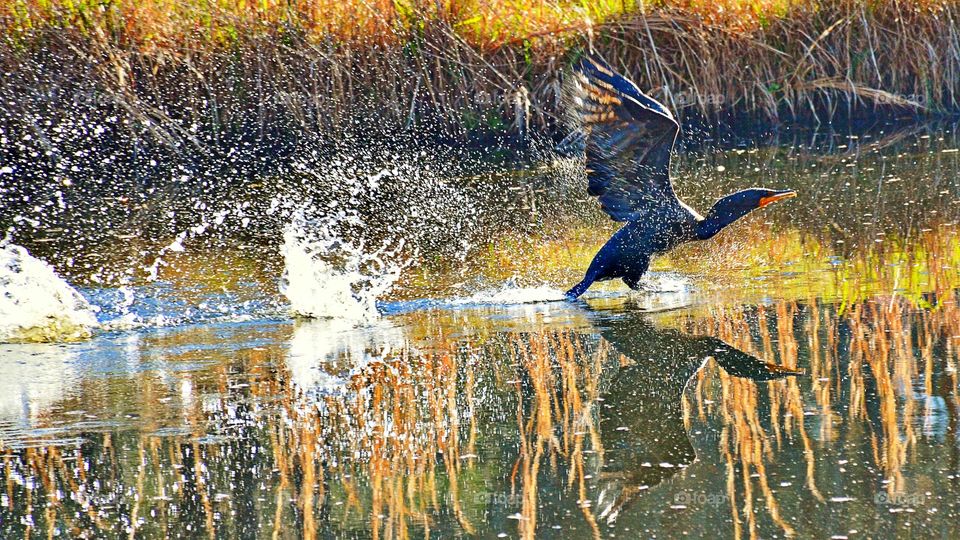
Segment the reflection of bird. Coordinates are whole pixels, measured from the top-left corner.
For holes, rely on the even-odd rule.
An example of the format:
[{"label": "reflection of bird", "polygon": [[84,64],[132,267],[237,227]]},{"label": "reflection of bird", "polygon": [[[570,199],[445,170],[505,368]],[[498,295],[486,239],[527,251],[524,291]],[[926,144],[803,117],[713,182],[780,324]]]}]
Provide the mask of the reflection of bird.
[{"label": "reflection of bird", "polygon": [[663,105],[640,92],[636,85],[617,73],[599,59],[585,59],[574,72],[565,88],[565,99],[571,123],[576,128],[560,146],[567,149],[585,150],[589,193],[598,198],[604,211],[613,219],[627,224],[614,234],[595,256],[582,281],[568,291],[567,296],[574,299],[584,293],[593,282],[619,278],[635,289],[653,254],[667,251],[684,242],[709,239],[725,227],[757,208],[796,195],[794,191],[751,188],[720,198],[704,218],[681,201],[674,192],[669,176],[670,154],[680,127],[672,115]]},{"label": "reflection of bird", "polygon": [[693,461],[695,454],[684,425],[681,398],[685,384],[705,365],[707,357],[712,357],[730,375],[758,380],[771,380],[804,372],[766,363],[718,339],[706,336],[690,336],[673,329],[657,328],[643,314],[598,320],[602,336],[619,352],[635,362],[618,370],[605,394],[601,416],[601,436],[605,458],[604,469],[600,476],[602,484],[599,505],[601,516],[611,522],[641,492],[662,482]]}]

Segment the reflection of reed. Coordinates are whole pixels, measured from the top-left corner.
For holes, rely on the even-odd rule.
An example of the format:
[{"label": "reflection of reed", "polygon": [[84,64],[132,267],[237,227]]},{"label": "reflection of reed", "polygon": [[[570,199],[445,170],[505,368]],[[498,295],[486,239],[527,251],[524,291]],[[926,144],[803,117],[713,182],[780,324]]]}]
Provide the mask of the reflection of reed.
[{"label": "reflection of reed", "polygon": [[[956,434],[960,314],[955,293],[938,284],[938,291],[917,297],[904,293],[844,304],[784,300],[756,307],[723,305],[660,315],[656,325],[622,317],[602,326],[602,339],[545,323],[498,331],[487,328],[454,338],[453,323],[411,314],[405,338],[389,346],[371,341],[321,365],[335,372],[319,388],[302,387],[282,344],[234,351],[201,368],[164,374],[136,373],[121,381],[83,381],[76,397],[63,397],[62,408],[137,417],[136,427],[84,433],[87,444],[3,448],[0,529],[3,536],[46,535],[59,530],[74,536],[109,536],[121,522],[127,536],[235,536],[241,530],[277,538],[321,536],[330,529],[377,538],[489,533],[492,516],[516,525],[520,537],[542,535],[553,505],[569,503],[580,526],[598,536],[605,508],[593,507],[601,489],[617,490],[613,514],[644,511],[644,498],[693,462],[698,426],[718,425],[718,437],[705,449],[721,463],[733,534],[737,537],[800,533],[794,508],[777,486],[773,468],[796,456],[803,484],[790,489],[819,502],[834,496],[822,457],[846,434],[846,444],[862,444],[885,482],[875,488],[893,496],[910,490],[910,470],[924,434]],[[807,368],[808,378],[756,383],[701,364],[717,348],[701,349],[700,336],[712,336],[769,363]],[[174,350],[178,339],[214,342],[216,335],[165,336],[164,350]],[[619,355],[618,339],[635,339],[640,353],[629,358]],[[198,361],[196,349],[164,360],[169,364]],[[343,376],[345,366],[358,354],[365,362]],[[489,493],[510,493],[505,505],[491,502]],[[287,344],[290,329],[280,329],[272,341]],[[103,396],[128,396],[135,392],[142,398],[129,403]],[[923,397],[941,397],[946,409],[939,409]],[[949,276],[934,273],[928,279],[951,284]],[[47,412],[39,418],[55,426],[57,415]],[[644,462],[673,464],[672,468],[642,467]],[[671,361],[658,366],[649,359],[658,354]],[[680,403],[679,390],[695,372]]]},{"label": "reflection of reed", "polygon": [[[906,489],[903,472],[917,446],[916,425],[933,425],[935,410],[919,410],[914,390],[922,380],[927,396],[940,392],[949,403],[950,425],[957,423],[956,373],[957,351],[954,343],[960,318],[955,297],[948,293],[937,298],[935,309],[918,309],[912,301],[901,297],[881,297],[850,306],[841,314],[835,304],[819,305],[814,299],[805,302],[781,301],[771,307],[715,309],[706,317],[683,316],[682,323],[687,332],[716,336],[768,361],[793,366],[803,357],[812,376],[810,397],[805,398],[795,380],[758,387],[755,383],[719,372],[701,371],[692,405],[702,422],[715,415],[723,422],[719,449],[727,465],[727,486],[736,537],[742,536],[744,519],[749,537],[759,536],[753,504],[755,479],[770,517],[787,535],[796,532],[781,515],[765,474],[766,463],[775,461],[784,437],[800,440],[806,462],[806,489],[813,498],[825,500],[817,486],[816,449],[804,425],[807,398],[814,402],[822,419],[817,438],[823,444],[836,438],[835,423],[842,422],[865,426],[874,464],[883,472],[883,487],[892,500]],[[722,391],[718,413],[711,409],[710,385],[703,378],[718,376]],[[761,421],[757,416],[759,400],[770,404],[769,421]],[[795,328],[797,318],[806,320],[802,329]],[[946,383],[937,387],[933,381],[944,378]]]},{"label": "reflection of reed", "polygon": [[[374,537],[408,537],[411,523],[429,532],[438,509],[447,507],[461,530],[472,534],[477,518],[470,518],[468,493],[464,493],[461,478],[464,468],[474,468],[477,432],[476,363],[472,354],[460,354],[456,343],[432,339],[430,352],[404,351],[395,358],[369,364],[351,379],[352,393],[327,398],[315,413],[292,401],[289,414],[315,416],[315,421],[298,421],[294,424],[305,431],[294,435],[301,440],[320,431],[324,440],[317,444],[315,459],[345,461],[344,469],[329,472],[323,483],[340,481],[353,511],[368,513],[368,527]],[[591,407],[598,390],[597,380],[606,357],[604,348],[588,355],[577,334],[563,331],[512,335],[512,348],[519,374],[495,376],[505,385],[515,387],[519,451],[510,477],[512,497],[519,502],[518,527],[522,537],[533,537],[537,528],[538,481],[545,458],[551,470],[556,470],[560,459],[568,472],[567,485],[579,490],[582,512],[599,535],[588,504],[585,454],[597,451],[599,441]],[[461,425],[462,416],[469,415],[469,424]],[[363,476],[363,487],[353,478]]]},{"label": "reflection of reed", "polygon": [[529,399],[525,399],[525,389],[519,380],[514,383],[517,395],[517,425],[520,438],[520,454],[511,474],[511,491],[516,492],[516,483],[519,479],[522,505],[519,515],[519,531],[522,538],[535,538],[537,529],[538,493],[541,461],[547,456],[551,470],[558,470],[557,459],[562,459],[567,470],[566,486],[576,488],[578,505],[595,538],[599,538],[600,531],[587,494],[587,477],[584,461],[586,451],[593,452],[602,463],[603,451],[593,409],[597,399],[599,379],[609,351],[604,346],[591,355],[586,354],[577,334],[567,331],[515,335],[513,341],[514,360],[529,383]]},{"label": "reflection of reed", "polygon": [[[91,446],[7,449],[4,456],[7,496],[4,510],[52,527],[72,515],[78,503],[89,519],[71,530],[110,530],[115,519],[128,523],[127,534],[216,535],[242,526],[228,517],[250,506],[275,538],[287,537],[290,520],[298,524],[299,536],[314,537],[331,524],[366,530],[375,538],[406,538],[414,527],[429,534],[443,508],[454,517],[456,528],[471,534],[483,517],[476,507],[479,486],[464,484],[464,471],[476,476],[478,423],[484,404],[476,392],[478,381],[494,381],[501,394],[515,388],[519,449],[513,476],[523,537],[531,537],[536,533],[540,466],[566,471],[565,485],[577,492],[582,512],[598,535],[589,504],[587,456],[601,453],[593,406],[608,348],[586,345],[576,332],[547,331],[507,334],[517,358],[517,366],[485,366],[481,376],[477,372],[484,347],[498,349],[498,339],[472,346],[438,336],[430,338],[430,350],[394,349],[354,372],[345,391],[319,395],[296,386],[285,372],[271,368],[281,351],[248,350],[239,360],[199,373],[185,374],[179,386],[182,428],[157,436],[172,419],[166,409],[171,399],[147,379],[139,382],[150,398],[142,403],[143,431],[87,435],[98,443]],[[244,503],[225,483],[268,482],[272,496]],[[224,440],[206,441],[211,432],[233,423],[240,431]],[[69,504],[48,505],[35,502],[58,493],[72,493]],[[243,403],[250,399],[278,406],[252,409]],[[236,471],[244,467],[268,473],[266,478]],[[17,482],[18,477],[35,478],[37,482]],[[253,450],[257,458],[240,458]]]}]

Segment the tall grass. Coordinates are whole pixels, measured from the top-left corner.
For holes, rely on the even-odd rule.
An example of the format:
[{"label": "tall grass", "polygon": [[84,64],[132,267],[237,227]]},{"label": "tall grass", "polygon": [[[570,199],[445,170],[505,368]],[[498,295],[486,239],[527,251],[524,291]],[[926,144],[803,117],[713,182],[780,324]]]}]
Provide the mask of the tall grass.
[{"label": "tall grass", "polygon": [[283,148],[304,133],[335,134],[424,129],[459,140],[478,132],[527,134],[555,128],[563,71],[588,48],[597,51],[680,114],[720,120],[741,112],[763,122],[802,117],[820,122],[873,110],[957,111],[960,86],[960,7],[950,1],[725,0],[709,3],[679,0],[651,3],[628,1],[422,1],[232,0],[175,2],[171,0],[18,0],[0,5],[0,65],[6,74],[0,83],[0,122],[8,135],[33,137],[14,154],[57,153],[64,135],[52,131],[49,122],[109,120],[108,139],[116,142],[132,136],[187,154],[206,155],[210,148],[245,140]]}]

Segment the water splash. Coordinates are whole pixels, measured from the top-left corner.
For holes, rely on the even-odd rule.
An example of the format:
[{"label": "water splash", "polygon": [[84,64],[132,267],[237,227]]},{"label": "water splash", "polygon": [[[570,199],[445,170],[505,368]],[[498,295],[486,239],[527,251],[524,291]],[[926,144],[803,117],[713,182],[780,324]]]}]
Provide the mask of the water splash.
[{"label": "water splash", "polygon": [[651,312],[671,310],[687,307],[694,304],[696,291],[693,281],[689,278],[675,272],[649,272],[640,281],[640,290],[636,292],[631,292],[631,301],[638,309]]},{"label": "water splash", "polygon": [[455,300],[451,303],[467,305],[512,305],[562,301],[566,300],[565,291],[548,285],[544,285],[528,287],[520,287],[512,283],[508,283],[502,287],[480,291],[468,297]]},{"label": "water splash", "polygon": [[641,291],[655,293],[692,293],[695,289],[693,280],[689,277],[676,272],[648,272],[639,280]]},{"label": "water splash", "polygon": [[30,255],[25,248],[3,241],[0,245],[0,342],[36,342],[69,341],[89,338],[98,324],[95,313],[96,309],[76,290],[59,277],[50,265]]},{"label": "water splash", "polygon": [[282,250],[285,266],[280,286],[281,293],[288,298],[293,315],[310,318],[338,318],[360,322],[377,320],[380,316],[376,301],[390,290],[413,259],[402,256],[406,241],[386,239],[377,249],[368,250],[363,240],[352,241],[345,238],[340,230],[345,225],[362,228],[364,224],[359,216],[343,214],[336,219],[326,218],[310,223],[301,216],[296,216],[285,232]]}]

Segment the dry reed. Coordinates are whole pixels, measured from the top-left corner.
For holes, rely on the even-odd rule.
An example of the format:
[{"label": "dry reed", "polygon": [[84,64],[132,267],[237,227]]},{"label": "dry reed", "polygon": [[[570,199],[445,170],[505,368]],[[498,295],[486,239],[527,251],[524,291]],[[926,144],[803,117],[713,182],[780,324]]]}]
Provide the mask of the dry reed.
[{"label": "dry reed", "polygon": [[418,130],[461,139],[477,133],[531,133],[555,129],[562,72],[585,50],[593,48],[682,115],[690,114],[719,121],[743,113],[762,122],[801,117],[818,121],[879,110],[957,111],[960,86],[960,30],[957,4],[945,1],[724,1],[708,4],[678,0],[652,5],[630,2],[361,2],[330,2],[318,0],[207,3],[121,0],[109,3],[25,0],[0,6],[0,65],[6,74],[0,82],[0,125],[11,140],[31,139],[10,154],[23,157],[37,151],[52,158],[83,141],[55,131],[69,119],[90,124],[103,120],[113,145],[132,139],[160,145],[180,155],[203,155],[212,148],[244,142],[277,151],[303,135]]}]

